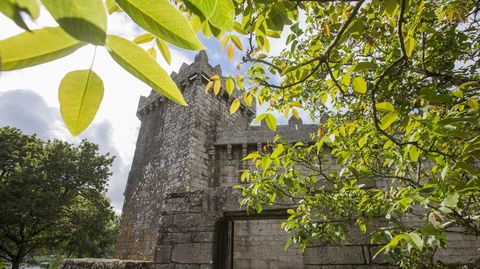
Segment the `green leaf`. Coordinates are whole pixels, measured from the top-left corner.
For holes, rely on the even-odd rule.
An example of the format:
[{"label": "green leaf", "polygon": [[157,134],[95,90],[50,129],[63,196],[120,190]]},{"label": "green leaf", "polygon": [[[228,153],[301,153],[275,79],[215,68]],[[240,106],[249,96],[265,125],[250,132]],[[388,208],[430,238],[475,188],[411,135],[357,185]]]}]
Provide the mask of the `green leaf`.
[{"label": "green leaf", "polygon": [[[10,0],[14,5],[18,7],[18,9],[27,13],[31,16],[32,19],[36,19],[39,17],[40,9],[37,0]],[[6,1],[3,2],[9,2],[8,0]]]},{"label": "green leaf", "polygon": [[398,113],[396,112],[392,112],[388,114],[381,118],[380,123],[380,128],[383,130],[387,129],[394,121],[395,123]]},{"label": "green leaf", "polygon": [[16,25],[20,27],[25,30],[29,30],[28,26],[27,26],[22,17],[22,13],[25,12],[27,13],[34,19],[38,18],[39,12],[39,8],[38,4],[36,0],[28,0],[16,1],[2,0],[0,3],[0,12],[2,13],[16,23]]},{"label": "green leaf", "polygon": [[406,234],[399,234],[394,237],[393,238],[390,242],[378,250],[376,254],[375,254],[373,258],[375,259],[377,255],[384,251],[388,248],[393,248],[397,246],[399,242],[407,236]]},{"label": "green leaf", "polygon": [[41,64],[63,57],[70,54],[86,44],[77,40],[66,33],[59,27],[55,27],[51,28],[43,28],[38,30],[34,30],[30,32],[24,32],[18,35],[0,41],[0,57],[1,61],[0,66],[0,70],[5,71],[10,70],[14,70]]},{"label": "green leaf", "polygon": [[236,84],[239,89],[243,90],[244,88],[244,77],[245,79],[244,75],[237,75],[236,78]]},{"label": "green leaf", "polygon": [[467,104],[472,108],[479,108],[479,104],[477,100],[476,99],[472,97],[472,99],[471,97],[468,101],[467,99]]},{"label": "green leaf", "polygon": [[409,208],[413,200],[411,197],[405,196],[407,197],[404,197],[398,201],[398,203],[404,211]]},{"label": "green leaf", "polygon": [[412,54],[414,49],[417,42],[413,37],[408,37],[405,42],[405,48],[407,56],[410,57]]},{"label": "green leaf", "polygon": [[417,147],[413,145],[412,145],[409,150],[409,157],[412,162],[417,162],[419,157],[420,152],[419,151]]},{"label": "green leaf", "polygon": [[244,99],[247,106],[251,107],[252,106],[253,98],[250,94],[246,94],[248,95],[244,95]]},{"label": "green leaf", "polygon": [[285,251],[289,248],[292,243],[293,239],[294,238],[290,237],[289,238],[285,244],[284,248],[284,252]]},{"label": "green leaf", "polygon": [[383,112],[391,112],[395,111],[395,109],[393,105],[389,102],[381,102],[376,104],[376,109]]},{"label": "green leaf", "polygon": [[136,37],[133,41],[133,42],[137,44],[141,44],[146,43],[151,41],[156,37],[152,34],[150,33],[147,33],[140,35]]},{"label": "green leaf", "polygon": [[229,76],[226,80],[226,90],[229,96],[230,95],[233,93],[234,89],[234,80],[230,77]]},{"label": "green leaf", "polygon": [[443,200],[443,206],[453,209],[457,207],[458,202],[459,198],[459,194],[457,193],[452,194],[454,195],[450,194]]},{"label": "green leaf", "polygon": [[104,89],[103,83],[100,77],[96,73],[91,70],[78,70],[67,73],[62,80],[59,89],[59,98],[61,115],[68,129],[73,136],[76,136],[88,127],[93,120],[97,112],[103,97]]},{"label": "green leaf", "polygon": [[243,46],[240,40],[237,36],[232,35],[231,38],[231,39],[233,43],[239,50],[243,50]]},{"label": "green leaf", "polygon": [[249,154],[244,158],[241,160],[245,161],[251,159],[255,160],[262,157],[261,156],[256,150],[255,152],[253,152]]},{"label": "green leaf", "polygon": [[165,42],[159,38],[157,38],[156,41],[157,46],[159,49],[166,62],[170,65],[171,63],[171,54],[169,49],[166,43],[167,42]]},{"label": "green leaf", "polygon": [[80,1],[76,0],[42,0],[42,2],[52,16],[67,33],[79,40],[91,43],[97,45],[104,45],[106,40],[106,30],[107,20],[105,7],[103,1],[95,0],[84,0]]},{"label": "green leaf", "polygon": [[214,83],[214,81],[210,81],[206,84],[205,89],[205,93],[207,94],[208,92],[212,87]]},{"label": "green leaf", "polygon": [[463,98],[464,96],[464,94],[460,87],[457,88],[457,89],[452,92],[452,95],[458,98]]},{"label": "green leaf", "polygon": [[277,158],[284,150],[284,146],[282,144],[278,144],[277,146],[270,156],[272,158]]},{"label": "green leaf", "polygon": [[213,13],[217,4],[218,0],[185,0],[184,2],[189,9],[196,14],[200,16],[202,16],[206,19],[209,19]]},{"label": "green leaf", "polygon": [[158,64],[151,56],[141,48],[130,41],[114,35],[109,35],[107,38],[107,48],[110,54],[115,61],[126,70],[133,75],[150,86],[155,90],[170,99],[180,104],[185,106],[187,105],[182,95],[175,82],[170,77]]},{"label": "green leaf", "polygon": [[276,131],[277,127],[277,122],[275,117],[271,114],[266,114],[265,121],[267,125],[268,128],[273,131]]},{"label": "green leaf", "polygon": [[353,79],[353,83],[352,81],[354,91],[355,91],[362,94],[366,93],[367,89],[367,84],[364,78],[362,77],[355,77],[357,78]]},{"label": "green leaf", "polygon": [[150,47],[147,51],[147,52],[152,58],[156,60],[157,55],[156,52],[155,48],[154,47]]},{"label": "green leaf", "polygon": [[359,138],[358,144],[361,148],[362,147],[366,144],[368,137],[369,136],[365,135],[360,139]]},{"label": "green leaf", "polygon": [[259,115],[255,118],[256,123],[257,122],[260,122],[265,119],[268,114],[269,113],[263,113]]},{"label": "green leaf", "polygon": [[164,40],[174,45],[185,49],[194,50],[200,50],[205,48],[197,38],[190,24],[177,8],[171,4],[168,0],[116,0],[117,4],[141,27]]},{"label": "green leaf", "polygon": [[214,94],[217,95],[220,93],[221,87],[221,80],[218,79],[214,81]]},{"label": "green leaf", "polygon": [[28,26],[26,24],[23,20],[22,16],[21,15],[21,11],[19,8],[9,1],[0,1],[0,12],[2,13],[13,21],[16,25],[25,30],[29,30]]},{"label": "green leaf", "polygon": [[227,55],[231,63],[233,61],[234,57],[234,49],[232,45],[230,43],[227,47]]},{"label": "green leaf", "polygon": [[413,232],[412,232],[408,234],[409,241],[413,242],[414,245],[417,249],[422,250],[424,245],[424,243],[422,239],[417,233]]},{"label": "green leaf", "polygon": [[230,114],[233,114],[239,109],[240,105],[240,101],[239,99],[235,99],[231,104],[230,109]]},{"label": "green leaf", "polygon": [[111,14],[115,12],[121,12],[121,11],[120,7],[116,4],[115,0],[106,0],[106,4],[108,13]]},{"label": "green leaf", "polygon": [[372,69],[376,67],[376,64],[375,64],[371,62],[359,62],[352,67],[352,71],[358,72],[363,70]]},{"label": "green leaf", "polygon": [[215,8],[211,17],[209,18],[209,22],[214,26],[224,31],[232,31],[233,29],[233,23],[235,16],[235,8],[233,4],[232,0],[218,0],[217,4]]}]

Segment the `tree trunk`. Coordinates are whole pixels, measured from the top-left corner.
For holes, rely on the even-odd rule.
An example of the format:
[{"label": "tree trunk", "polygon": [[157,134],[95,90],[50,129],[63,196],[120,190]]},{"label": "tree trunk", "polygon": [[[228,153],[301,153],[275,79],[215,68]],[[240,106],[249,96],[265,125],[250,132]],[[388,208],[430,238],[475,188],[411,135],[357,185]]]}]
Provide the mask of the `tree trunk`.
[{"label": "tree trunk", "polygon": [[12,264],[12,269],[19,269],[20,267],[20,265],[24,258],[25,258],[24,247],[23,245],[20,245],[16,256],[12,258],[11,262]]},{"label": "tree trunk", "polygon": [[16,259],[12,260],[12,269],[19,269],[21,261],[20,259]]}]

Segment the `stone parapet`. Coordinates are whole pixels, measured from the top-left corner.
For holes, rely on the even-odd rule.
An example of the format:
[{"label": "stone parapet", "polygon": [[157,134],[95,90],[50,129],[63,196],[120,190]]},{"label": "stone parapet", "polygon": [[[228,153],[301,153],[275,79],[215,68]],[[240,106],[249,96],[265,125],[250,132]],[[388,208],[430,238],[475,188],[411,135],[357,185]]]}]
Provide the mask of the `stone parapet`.
[{"label": "stone parapet", "polygon": [[278,125],[276,132],[272,131],[265,126],[250,126],[246,129],[226,128],[220,128],[217,132],[217,136],[215,141],[215,145],[236,144],[248,143],[247,144],[265,143],[274,139],[277,134],[281,137],[281,141],[288,142],[308,142],[312,141],[311,134],[316,134],[320,127],[316,124],[310,124],[306,125],[303,124],[299,125]]},{"label": "stone parapet", "polygon": [[61,269],[155,269],[153,261],[124,260],[112,259],[98,259],[87,258],[83,259],[68,259],[64,260],[60,266]]}]

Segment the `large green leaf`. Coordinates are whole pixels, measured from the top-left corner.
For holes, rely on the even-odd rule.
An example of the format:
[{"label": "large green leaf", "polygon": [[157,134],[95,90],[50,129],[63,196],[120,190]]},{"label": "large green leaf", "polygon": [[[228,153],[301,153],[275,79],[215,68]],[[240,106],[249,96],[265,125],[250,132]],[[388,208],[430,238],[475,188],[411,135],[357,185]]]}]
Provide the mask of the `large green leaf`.
[{"label": "large green leaf", "polygon": [[163,40],[171,43],[176,46],[186,49],[193,50],[200,50],[205,48],[197,38],[190,24],[177,8],[170,4],[168,0],[116,0],[117,4],[140,26],[146,30],[159,37]]},{"label": "large green leaf", "polygon": [[380,128],[383,130],[387,129],[390,125],[396,121],[398,113],[396,112],[391,112],[381,118],[380,123]]},{"label": "large green leaf", "polygon": [[114,35],[109,35],[107,38],[107,47],[113,59],[126,70],[136,77],[150,86],[155,90],[170,99],[182,105],[187,105],[182,95],[174,81],[167,74],[150,55],[137,45],[130,41]]},{"label": "large green leaf", "polygon": [[376,104],[376,109],[383,112],[390,112],[395,111],[395,109],[393,105],[389,102],[381,102]]},{"label": "large green leaf", "polygon": [[235,99],[231,104],[230,109],[230,114],[234,114],[240,107],[241,103],[239,99]]},{"label": "large green leaf", "polygon": [[28,32],[24,32],[20,34],[1,41],[0,42],[0,70],[4,71],[24,68],[48,62],[65,56],[73,52],[85,44],[77,40],[66,33],[59,27],[55,27],[53,28],[44,28]]},{"label": "large green leaf", "polygon": [[367,89],[367,84],[364,78],[362,77],[357,77],[353,79],[352,84],[354,91],[355,91],[362,94],[366,93]]},{"label": "large green leaf", "polygon": [[209,19],[213,13],[217,4],[218,0],[185,0],[184,2],[189,9],[193,11],[196,15],[202,16],[206,19]]},{"label": "large green leaf", "polygon": [[265,121],[267,125],[268,128],[273,131],[276,131],[277,127],[277,123],[276,119],[273,115],[268,113],[267,115],[266,113]]},{"label": "large green leaf", "polygon": [[106,38],[106,30],[107,20],[105,7],[103,1],[95,0],[42,0],[42,2],[59,25],[69,34],[79,40],[91,43],[97,45],[104,45]]},{"label": "large green leaf", "polygon": [[78,70],[67,73],[60,84],[59,93],[60,110],[63,119],[68,129],[73,136],[76,136],[88,127],[93,120],[97,112],[103,97],[104,89],[103,83],[99,76],[91,70]]},{"label": "large green leaf", "polygon": [[209,19],[210,23],[214,26],[224,31],[232,31],[233,29],[233,23],[235,16],[235,8],[233,4],[232,0],[218,0],[218,2],[212,15]]}]

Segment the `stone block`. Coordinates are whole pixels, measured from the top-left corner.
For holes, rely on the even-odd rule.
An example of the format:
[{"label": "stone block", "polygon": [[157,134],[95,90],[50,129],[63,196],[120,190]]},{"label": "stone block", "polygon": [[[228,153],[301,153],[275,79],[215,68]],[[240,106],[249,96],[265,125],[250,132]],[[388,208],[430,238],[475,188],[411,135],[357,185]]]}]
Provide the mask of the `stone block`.
[{"label": "stone block", "polygon": [[265,260],[255,259],[256,260],[251,260],[251,264],[252,268],[259,269],[268,269],[268,264]]},{"label": "stone block", "polygon": [[173,264],[155,264],[155,268],[153,269],[175,269],[175,265]]},{"label": "stone block", "polygon": [[173,247],[172,258],[171,258],[173,262],[181,263],[196,264],[208,264],[213,263],[213,257],[212,244],[208,243],[190,243],[188,244],[178,244]]},{"label": "stone block", "polygon": [[207,242],[214,242],[214,232],[199,232],[197,233],[193,233],[192,236],[192,242],[200,242],[198,243]]},{"label": "stone block", "polygon": [[190,243],[191,241],[191,233],[187,232],[186,233],[182,232],[175,232],[171,233],[167,232],[162,232],[164,233],[161,233],[158,240],[160,244],[167,244],[186,243]]},{"label": "stone block", "polygon": [[155,262],[158,263],[162,264],[169,263],[171,262],[172,246],[170,245],[158,245],[156,248],[155,258]]},{"label": "stone block", "polygon": [[175,269],[200,269],[200,264],[176,264],[175,267]]},{"label": "stone block", "polygon": [[304,263],[312,265],[338,265],[345,264],[360,265],[366,263],[364,256],[363,250],[361,246],[318,246],[314,247],[307,247],[304,254]]}]

